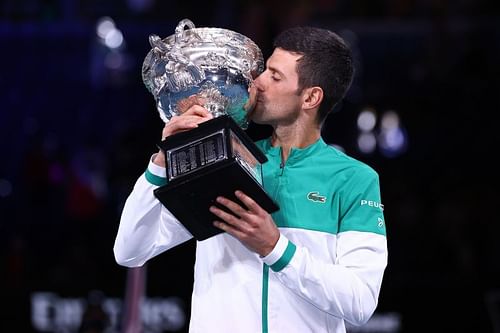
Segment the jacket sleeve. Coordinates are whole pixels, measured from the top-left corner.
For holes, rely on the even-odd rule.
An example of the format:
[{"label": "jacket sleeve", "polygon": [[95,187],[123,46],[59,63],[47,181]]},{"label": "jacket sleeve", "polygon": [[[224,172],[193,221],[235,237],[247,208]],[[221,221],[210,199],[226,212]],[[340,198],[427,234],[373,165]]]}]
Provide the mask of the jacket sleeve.
[{"label": "jacket sleeve", "polygon": [[165,168],[156,165],[150,161],[148,168],[144,174],[140,176],[125,203],[121,216],[118,230],[113,249],[116,262],[122,266],[133,267],[142,266],[146,261],[167,250],[192,238],[192,236],[166,208],[155,198],[153,190],[166,183]]},{"label": "jacket sleeve", "polygon": [[[333,241],[330,250],[333,254],[330,261],[320,259],[314,249],[300,245],[299,238],[294,242],[286,237],[283,230],[278,242],[272,252],[262,260],[276,273],[279,280],[293,292],[329,314],[345,320],[353,325],[361,325],[366,323],[376,309],[384,272],[387,265],[388,258],[386,236],[379,190],[378,175],[369,172],[362,177],[353,177],[346,182],[346,189],[356,189],[347,195],[348,199],[344,202],[339,210],[340,220],[338,234],[330,236],[337,241]],[[291,233],[290,238],[295,236]]]}]

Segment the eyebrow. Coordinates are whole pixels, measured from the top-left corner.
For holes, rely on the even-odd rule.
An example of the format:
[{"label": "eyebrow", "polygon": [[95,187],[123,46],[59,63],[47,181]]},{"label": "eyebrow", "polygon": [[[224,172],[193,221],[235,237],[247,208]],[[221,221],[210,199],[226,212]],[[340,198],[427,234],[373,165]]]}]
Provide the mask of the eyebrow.
[{"label": "eyebrow", "polygon": [[269,65],[269,60],[267,60],[266,63],[266,68],[283,76],[285,76],[283,72],[274,67]]}]

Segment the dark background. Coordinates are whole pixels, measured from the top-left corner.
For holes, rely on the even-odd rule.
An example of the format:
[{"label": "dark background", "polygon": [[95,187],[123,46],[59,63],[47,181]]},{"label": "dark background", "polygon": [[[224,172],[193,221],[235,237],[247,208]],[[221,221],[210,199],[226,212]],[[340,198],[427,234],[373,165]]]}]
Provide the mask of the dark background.
[{"label": "dark background", "polygon": [[[377,313],[399,313],[402,332],[493,332],[494,320],[500,317],[500,299],[487,302],[500,292],[499,177],[496,156],[499,150],[500,12],[497,1],[420,1],[402,0],[342,1],[328,0],[304,1],[139,1],[3,0],[0,4],[0,286],[0,331],[5,332],[32,332],[30,294],[39,291],[51,291],[63,297],[85,298],[90,290],[100,290],[109,297],[124,298],[127,270],[114,262],[112,248],[123,204],[136,179],[144,170],[161,134],[162,122],[141,79],[141,64],[149,49],[148,36],[152,33],[165,37],[171,35],[180,19],[189,18],[199,27],[212,26],[235,30],[253,39],[268,57],[273,37],[282,29],[300,23],[332,28],[352,44],[357,60],[357,72],[353,87],[338,112],[329,117],[322,132],[326,142],[342,146],[348,154],[372,166],[379,172],[388,233],[389,257]],[[193,240],[150,261],[147,268],[147,295],[153,297],[179,297],[188,313],[191,292],[194,245]],[[380,114],[390,109],[398,113],[407,135],[407,149],[388,156],[381,149],[365,155],[357,149],[356,116],[368,106]],[[106,55],[111,51],[98,42],[95,29],[98,19],[109,15],[123,34],[126,43],[120,52],[121,66],[106,67]],[[248,133],[257,139],[269,133],[267,128],[252,125]]]}]

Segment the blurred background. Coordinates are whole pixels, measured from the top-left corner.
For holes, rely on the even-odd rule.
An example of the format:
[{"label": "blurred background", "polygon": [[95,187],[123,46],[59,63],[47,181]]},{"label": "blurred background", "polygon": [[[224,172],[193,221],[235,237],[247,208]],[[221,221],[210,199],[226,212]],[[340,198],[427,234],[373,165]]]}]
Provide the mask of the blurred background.
[{"label": "blurred background", "polygon": [[[113,0],[1,0],[0,5],[0,201],[0,332],[121,332],[130,320],[140,324],[144,333],[187,332],[194,257],[194,240],[152,259],[142,270],[128,270],[115,264],[112,249],[124,201],[155,150],[163,125],[151,96],[141,81],[141,65],[149,49],[148,35],[171,36],[179,20],[190,18],[197,27],[209,26],[235,30],[253,39],[268,57],[272,51],[272,38],[282,29],[295,25],[312,25],[330,28],[340,34],[352,47],[356,61],[356,77],[348,95],[336,113],[329,116],[323,130],[324,140],[376,169],[379,174],[388,233],[389,261],[375,317],[363,327],[349,328],[349,332],[500,332],[500,271],[499,170],[495,152],[499,152],[500,38],[500,6],[496,0],[373,0],[249,1],[209,0],[205,1]],[[270,129],[252,124],[247,132],[255,139],[267,136]],[[135,301],[143,295],[139,319],[131,315]]]}]

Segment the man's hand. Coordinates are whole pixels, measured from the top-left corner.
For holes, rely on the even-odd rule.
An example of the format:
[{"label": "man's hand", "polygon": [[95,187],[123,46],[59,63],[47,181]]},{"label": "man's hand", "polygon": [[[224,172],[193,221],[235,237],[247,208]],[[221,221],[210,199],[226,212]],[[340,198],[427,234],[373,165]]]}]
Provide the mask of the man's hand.
[{"label": "man's hand", "polygon": [[[171,135],[198,127],[198,124],[204,122],[213,118],[213,116],[210,112],[200,105],[192,103],[185,104],[182,106],[188,107],[186,110],[180,109],[181,115],[177,116],[173,116],[165,125],[162,131],[162,140]],[[165,166],[165,158],[164,153],[160,150],[155,156],[153,162],[158,165]]]},{"label": "man's hand", "polygon": [[162,140],[171,135],[198,127],[198,124],[204,122],[213,118],[212,114],[207,110],[203,107],[199,105],[193,105],[186,111],[178,116],[173,116],[168,123],[167,122],[162,131]]},{"label": "man's hand", "polygon": [[261,207],[251,198],[240,191],[235,191],[236,197],[247,207],[243,207],[236,203],[224,197],[218,197],[216,201],[221,205],[227,208],[232,214],[226,212],[214,206],[210,206],[210,211],[220,219],[220,221],[214,221],[215,226],[225,231],[239,240],[248,248],[262,256],[268,255],[274,248],[280,236],[280,234],[270,214]]}]

